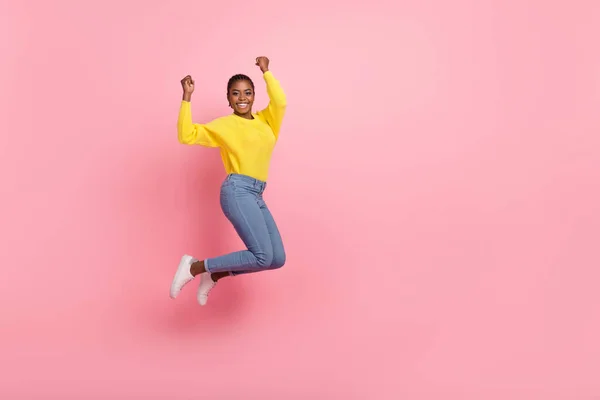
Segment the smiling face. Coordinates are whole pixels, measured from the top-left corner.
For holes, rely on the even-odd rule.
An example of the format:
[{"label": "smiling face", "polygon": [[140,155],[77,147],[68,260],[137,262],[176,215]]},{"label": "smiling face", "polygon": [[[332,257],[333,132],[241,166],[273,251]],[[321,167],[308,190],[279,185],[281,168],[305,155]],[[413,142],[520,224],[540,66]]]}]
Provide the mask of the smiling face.
[{"label": "smiling face", "polygon": [[230,80],[230,84],[228,86],[228,93],[227,95],[230,107],[233,109],[235,114],[245,118],[252,118],[252,107],[254,100],[254,87],[252,81],[248,78],[242,76],[237,79]]}]

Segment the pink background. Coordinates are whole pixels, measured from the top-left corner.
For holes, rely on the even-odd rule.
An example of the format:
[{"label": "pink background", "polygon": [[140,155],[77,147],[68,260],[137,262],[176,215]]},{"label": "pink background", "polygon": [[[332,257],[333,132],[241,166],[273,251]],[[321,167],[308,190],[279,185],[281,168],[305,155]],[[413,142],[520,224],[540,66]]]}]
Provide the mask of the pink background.
[{"label": "pink background", "polygon": [[[0,248],[0,399],[355,399],[592,400],[600,397],[600,252],[598,245],[600,221],[600,59],[598,50],[600,3],[596,1],[367,1],[357,7],[346,1],[248,1],[240,2],[188,1],[2,2],[0,16],[1,207]],[[187,74],[195,76],[194,119],[201,122],[228,113],[225,83],[232,73],[248,73],[258,85],[258,108],[267,104],[264,84],[252,60],[261,54],[271,57],[271,68],[286,90],[290,109],[275,153],[267,199],[284,235],[289,261],[282,270],[222,282],[203,309],[195,303],[195,286],[173,302],[167,293],[177,260],[185,251],[204,258],[240,248],[241,243],[218,207],[218,189],[224,174],[217,151],[177,143],[175,125],[181,94],[180,79]]]}]

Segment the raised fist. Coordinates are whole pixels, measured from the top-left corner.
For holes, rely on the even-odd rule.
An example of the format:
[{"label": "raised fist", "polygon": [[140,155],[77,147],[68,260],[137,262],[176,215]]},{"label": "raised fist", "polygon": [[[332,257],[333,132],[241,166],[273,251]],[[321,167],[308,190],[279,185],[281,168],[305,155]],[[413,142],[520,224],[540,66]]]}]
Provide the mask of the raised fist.
[{"label": "raised fist", "polygon": [[191,76],[189,75],[188,75],[181,80],[182,87],[183,89],[184,95],[186,94],[191,95],[193,92],[195,87],[194,83],[195,83]]},{"label": "raised fist", "polygon": [[268,71],[269,61],[270,60],[266,57],[262,56],[256,58],[256,63],[255,65],[259,66],[259,67],[263,73],[267,71]]}]

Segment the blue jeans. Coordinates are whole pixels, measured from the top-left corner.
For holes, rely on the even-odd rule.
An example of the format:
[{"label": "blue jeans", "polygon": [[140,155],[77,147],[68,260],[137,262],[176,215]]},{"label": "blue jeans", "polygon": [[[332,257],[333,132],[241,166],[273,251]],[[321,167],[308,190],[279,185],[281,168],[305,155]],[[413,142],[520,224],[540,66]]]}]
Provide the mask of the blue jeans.
[{"label": "blue jeans", "polygon": [[248,176],[239,174],[229,174],[221,185],[220,202],[222,210],[248,249],[205,260],[205,268],[209,273],[228,272],[235,275],[279,268],[284,265],[286,257],[282,239],[273,217],[263,199],[266,183]]}]

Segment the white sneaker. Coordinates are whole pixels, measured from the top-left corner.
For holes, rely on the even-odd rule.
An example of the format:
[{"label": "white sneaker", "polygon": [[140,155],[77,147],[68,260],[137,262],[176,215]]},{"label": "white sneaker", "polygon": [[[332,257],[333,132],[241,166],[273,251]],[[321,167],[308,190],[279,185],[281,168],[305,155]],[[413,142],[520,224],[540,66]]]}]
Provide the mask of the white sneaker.
[{"label": "white sneaker", "polygon": [[170,289],[170,297],[174,299],[178,296],[183,287],[192,280],[194,279],[194,276],[191,274],[190,269],[192,263],[193,257],[188,255],[184,255],[181,259],[179,265],[172,282]]},{"label": "white sneaker", "polygon": [[212,280],[211,273],[207,272],[203,272],[205,273],[200,274],[201,281],[200,282],[197,293],[197,299],[199,304],[203,306],[207,303],[209,293],[216,284],[216,282]]}]

